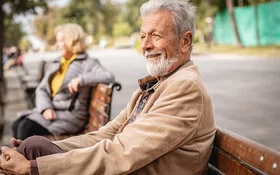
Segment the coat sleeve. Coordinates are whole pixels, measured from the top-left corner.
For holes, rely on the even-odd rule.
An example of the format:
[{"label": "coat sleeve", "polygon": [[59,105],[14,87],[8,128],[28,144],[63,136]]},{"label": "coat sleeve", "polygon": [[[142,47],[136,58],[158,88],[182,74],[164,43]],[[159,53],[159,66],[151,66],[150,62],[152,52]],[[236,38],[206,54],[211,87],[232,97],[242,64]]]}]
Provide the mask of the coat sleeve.
[{"label": "coat sleeve", "polygon": [[75,149],[90,147],[94,145],[100,141],[104,139],[110,139],[112,140],[119,129],[125,122],[129,118],[130,114],[133,109],[136,102],[140,94],[140,88],[133,93],[129,103],[124,110],[121,111],[120,114],[111,121],[97,131],[91,132],[86,134],[68,138],[60,141],[55,141],[54,143],[58,145],[59,147],[65,151],[69,151]]},{"label": "coat sleeve", "polygon": [[200,121],[203,108],[203,95],[198,85],[193,81],[177,81],[167,86],[158,99],[157,99],[148,113],[141,115],[139,119],[125,127],[122,133],[115,136],[113,140],[108,139],[104,139],[100,141],[93,146],[87,148],[71,150],[65,153],[41,157],[37,159],[38,168],[41,175],[50,174],[102,174],[106,175],[115,174],[128,174],[148,164],[163,155],[177,148],[180,143],[189,141],[193,136]]},{"label": "coat sleeve", "polygon": [[55,141],[54,143],[59,146],[59,147],[65,151],[69,151],[75,149],[84,148],[92,146],[104,139],[113,139],[119,128],[120,128],[127,118],[127,112],[126,107],[116,118],[108,123],[97,131],[90,132],[86,134],[72,137],[59,141]]},{"label": "coat sleeve", "polygon": [[114,81],[115,78],[114,77],[113,73],[106,69],[99,61],[99,60],[92,58],[88,58],[86,62],[85,68],[86,72],[83,72],[81,75],[81,86],[90,85],[90,86],[95,85],[98,83],[103,83],[108,84]]}]

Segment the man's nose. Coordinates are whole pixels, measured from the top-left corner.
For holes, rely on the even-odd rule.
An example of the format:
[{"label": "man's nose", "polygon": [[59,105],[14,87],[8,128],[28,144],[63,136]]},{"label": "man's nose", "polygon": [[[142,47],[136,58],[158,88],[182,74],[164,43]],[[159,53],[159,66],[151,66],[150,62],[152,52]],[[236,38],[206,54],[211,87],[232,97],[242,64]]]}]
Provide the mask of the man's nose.
[{"label": "man's nose", "polygon": [[150,50],[152,49],[154,45],[153,44],[152,38],[148,36],[143,39],[142,40],[142,49],[143,51]]}]

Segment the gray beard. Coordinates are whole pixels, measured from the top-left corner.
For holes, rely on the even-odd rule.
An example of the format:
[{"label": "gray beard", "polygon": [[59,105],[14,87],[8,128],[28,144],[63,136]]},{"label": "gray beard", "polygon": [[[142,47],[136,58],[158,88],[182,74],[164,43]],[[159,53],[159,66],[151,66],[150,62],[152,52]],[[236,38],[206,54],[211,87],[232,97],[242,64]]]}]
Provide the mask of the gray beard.
[{"label": "gray beard", "polygon": [[150,61],[147,58],[146,61],[146,68],[149,74],[154,77],[161,77],[167,74],[172,66],[178,61],[178,57],[165,59],[163,53],[160,58],[161,59]]}]

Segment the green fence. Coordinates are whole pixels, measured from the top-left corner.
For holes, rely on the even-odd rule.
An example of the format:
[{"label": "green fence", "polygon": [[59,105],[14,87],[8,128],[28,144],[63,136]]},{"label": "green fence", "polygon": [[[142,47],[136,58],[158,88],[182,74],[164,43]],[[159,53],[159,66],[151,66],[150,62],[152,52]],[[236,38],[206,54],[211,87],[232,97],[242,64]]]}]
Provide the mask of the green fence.
[{"label": "green fence", "polygon": [[[235,16],[238,30],[240,35],[241,40],[244,46],[257,46],[258,44],[257,36],[259,36],[259,44],[263,46],[266,45],[280,45],[280,1],[268,3],[257,5],[257,18],[255,18],[255,10],[253,6],[245,7],[238,7],[234,9]],[[224,10],[216,14],[214,21],[214,39],[217,44],[227,44],[234,45],[236,44],[236,40],[230,18],[229,14],[227,10]]]}]

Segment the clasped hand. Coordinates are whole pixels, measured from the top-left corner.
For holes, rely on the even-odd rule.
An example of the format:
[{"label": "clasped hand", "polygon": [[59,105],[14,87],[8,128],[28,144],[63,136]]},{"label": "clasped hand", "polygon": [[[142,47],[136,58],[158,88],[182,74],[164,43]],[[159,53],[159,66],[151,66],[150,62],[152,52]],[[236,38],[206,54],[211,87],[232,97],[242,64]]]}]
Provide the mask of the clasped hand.
[{"label": "clasped hand", "polygon": [[6,174],[7,175],[30,175],[31,171],[31,168],[30,161],[25,158],[22,154],[18,153],[19,152],[15,149],[21,144],[22,141],[21,140],[17,140],[14,138],[12,138],[11,141],[12,145],[16,147],[12,148],[9,148],[5,146],[2,146],[1,149],[2,152],[0,160],[0,166],[2,173]]}]

